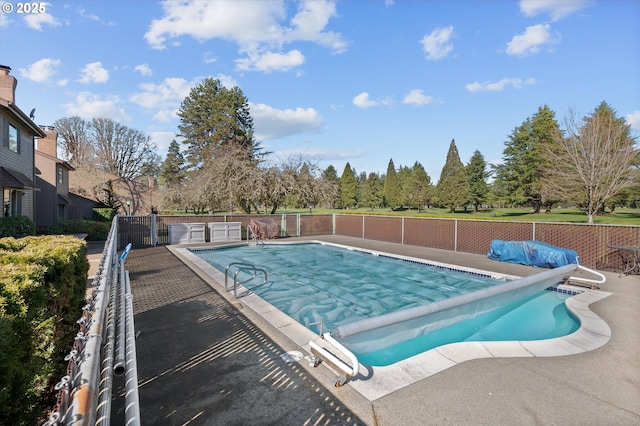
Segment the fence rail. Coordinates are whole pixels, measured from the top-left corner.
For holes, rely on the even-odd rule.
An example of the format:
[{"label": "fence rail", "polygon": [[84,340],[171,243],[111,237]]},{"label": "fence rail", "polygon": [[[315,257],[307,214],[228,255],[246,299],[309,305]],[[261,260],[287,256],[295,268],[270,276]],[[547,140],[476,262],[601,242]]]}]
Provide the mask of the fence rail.
[{"label": "fence rail", "polygon": [[[640,226],[630,225],[615,225],[501,221],[445,218],[425,218],[347,214],[322,214],[318,215],[282,214],[265,216],[279,218],[284,236],[295,236],[341,235],[365,239],[480,254],[485,254],[489,249],[491,241],[496,239],[511,241],[535,240],[562,247],[570,248],[577,251],[584,267],[618,270],[626,260],[623,255],[609,246],[640,246]],[[134,247],[169,243],[168,227],[170,223],[219,222],[241,222],[243,239],[246,239],[246,229],[254,215],[200,216],[177,216],[160,215],[142,217],[120,216],[120,248],[126,242],[132,242]]]},{"label": "fence rail", "polygon": [[[57,400],[44,426],[66,425],[87,426],[111,424],[111,406],[112,398],[124,397],[121,395],[113,395],[113,378],[120,368],[125,375],[126,387],[126,399],[125,420],[127,425],[140,425],[136,355],[133,325],[133,312],[128,272],[124,268],[124,262],[130,246],[118,257],[117,252],[117,243],[119,235],[119,219],[117,215],[113,220],[110,232],[104,247],[98,270],[92,284],[93,289],[78,321],[79,329],[71,351],[65,358],[68,362],[67,373],[56,386]],[[118,365],[118,357],[113,354],[116,347],[124,348],[123,361],[125,365]],[[137,222],[139,218],[132,218],[131,223]]]}]

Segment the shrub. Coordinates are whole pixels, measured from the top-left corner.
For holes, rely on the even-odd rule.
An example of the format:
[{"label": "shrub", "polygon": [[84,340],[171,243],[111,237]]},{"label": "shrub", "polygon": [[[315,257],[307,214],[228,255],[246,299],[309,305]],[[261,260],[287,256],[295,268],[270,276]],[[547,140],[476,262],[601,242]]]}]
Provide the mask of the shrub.
[{"label": "shrub", "polygon": [[12,216],[0,218],[0,237],[12,237],[19,238],[36,234],[36,226],[27,216]]},{"label": "shrub", "polygon": [[52,235],[87,234],[87,240],[94,241],[103,241],[107,239],[112,224],[110,223],[80,219],[73,219],[71,220],[62,220],[56,225],[46,227],[39,230],[39,233],[43,235]]},{"label": "shrub", "polygon": [[47,398],[55,397],[53,381],[64,375],[67,364],[64,358],[77,331],[76,320],[84,302],[88,265],[85,241],[69,236],[30,236],[20,239],[0,238],[0,378],[0,424],[35,424],[47,408],[53,406],[55,402]]},{"label": "shrub", "polygon": [[111,223],[113,219],[117,214],[117,210],[112,208],[94,208],[92,213],[93,219],[102,222],[106,222]]}]

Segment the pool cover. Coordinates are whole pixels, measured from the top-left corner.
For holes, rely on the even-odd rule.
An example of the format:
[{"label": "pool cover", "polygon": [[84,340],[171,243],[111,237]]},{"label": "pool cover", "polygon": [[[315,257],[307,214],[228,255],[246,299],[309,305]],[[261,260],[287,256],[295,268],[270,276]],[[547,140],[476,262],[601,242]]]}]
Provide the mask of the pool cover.
[{"label": "pool cover", "polygon": [[550,268],[554,268],[570,264],[579,264],[579,258],[578,253],[574,250],[558,247],[538,241],[512,241],[492,240],[487,256],[491,259],[509,263],[515,263],[537,267]]}]

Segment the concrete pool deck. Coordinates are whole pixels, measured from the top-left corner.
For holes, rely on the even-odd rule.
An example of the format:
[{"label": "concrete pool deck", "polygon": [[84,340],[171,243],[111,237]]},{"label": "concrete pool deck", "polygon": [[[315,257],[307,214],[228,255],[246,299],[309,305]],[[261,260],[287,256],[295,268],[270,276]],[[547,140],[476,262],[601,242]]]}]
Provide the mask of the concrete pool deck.
[{"label": "concrete pool deck", "polygon": [[[567,356],[512,358],[497,357],[466,360],[448,356],[458,364],[433,374],[425,374],[439,362],[430,361],[412,375],[419,377],[410,384],[394,388],[394,380],[402,380],[395,372],[376,385],[392,389],[375,395],[361,390],[366,381],[358,379],[340,388],[332,387],[334,375],[326,367],[311,368],[306,360],[290,363],[279,357],[287,351],[299,351],[307,355],[303,347],[247,307],[243,299],[236,300],[212,290],[216,284],[207,274],[193,272],[189,259],[181,261],[166,247],[133,250],[126,261],[131,275],[136,327],[141,409],[143,423],[184,424],[367,424],[371,425],[446,424],[638,424],[640,419],[640,279],[636,276],[622,277],[610,272],[601,290],[612,295],[591,305],[590,309],[607,323],[611,331],[611,338],[597,349]],[[492,261],[484,256],[351,238],[330,236],[316,239],[513,275],[526,276],[541,270]]]}]

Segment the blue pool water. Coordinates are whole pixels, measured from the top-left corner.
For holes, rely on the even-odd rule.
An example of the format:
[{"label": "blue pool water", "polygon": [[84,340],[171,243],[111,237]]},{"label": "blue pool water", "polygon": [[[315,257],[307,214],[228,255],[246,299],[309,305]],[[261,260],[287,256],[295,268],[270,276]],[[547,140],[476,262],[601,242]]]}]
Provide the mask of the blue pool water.
[{"label": "blue pool water", "polygon": [[[321,322],[325,331],[334,329],[340,325],[472,292],[504,282],[488,274],[461,271],[439,265],[435,266],[316,243],[298,244],[266,244],[260,247],[244,245],[211,249],[192,249],[193,253],[199,256],[222,272],[232,262],[251,263],[267,271],[269,279],[263,286],[260,279],[248,283],[244,286],[316,333],[320,331],[317,323]],[[562,336],[577,330],[579,325],[567,311],[564,302],[567,296],[553,291],[543,291],[533,296],[510,304],[488,313],[386,348],[383,336],[373,336],[375,330],[364,336],[349,336],[342,342],[355,352],[362,363],[372,365],[388,365],[443,344],[462,341],[511,340],[536,340]],[[363,345],[356,343],[360,339],[369,339],[376,342],[363,351],[353,350]]]}]

